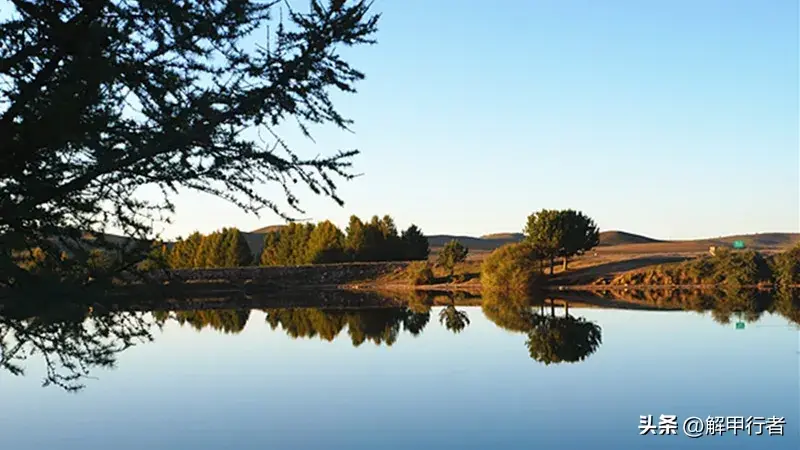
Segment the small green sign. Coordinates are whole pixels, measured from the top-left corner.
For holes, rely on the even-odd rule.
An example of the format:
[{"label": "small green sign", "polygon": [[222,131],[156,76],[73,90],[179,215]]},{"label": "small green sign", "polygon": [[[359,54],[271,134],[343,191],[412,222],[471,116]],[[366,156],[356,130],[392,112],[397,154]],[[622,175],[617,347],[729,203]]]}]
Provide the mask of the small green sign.
[{"label": "small green sign", "polygon": [[745,322],[742,322],[740,321],[736,323],[735,326],[737,330],[744,329],[745,327]]},{"label": "small green sign", "polygon": [[736,249],[741,249],[745,248],[745,244],[744,241],[740,240],[737,240],[733,242],[733,248]]}]

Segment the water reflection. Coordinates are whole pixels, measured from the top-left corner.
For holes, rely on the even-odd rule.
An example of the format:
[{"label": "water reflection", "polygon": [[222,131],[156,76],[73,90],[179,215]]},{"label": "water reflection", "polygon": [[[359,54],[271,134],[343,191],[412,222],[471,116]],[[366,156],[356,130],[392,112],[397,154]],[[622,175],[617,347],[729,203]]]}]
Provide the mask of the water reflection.
[{"label": "water reflection", "polygon": [[14,375],[20,376],[25,374],[24,362],[34,355],[44,361],[45,371],[43,386],[55,385],[72,393],[85,388],[84,380],[90,377],[92,371],[99,368],[113,368],[118,354],[138,343],[151,341],[154,322],[149,314],[134,312],[124,312],[102,315],[93,315],[91,309],[74,307],[47,311],[36,317],[21,317],[10,314],[0,315],[0,367]]},{"label": "water reflection", "polygon": [[[569,315],[569,301],[564,301],[564,317],[557,317],[555,310],[555,300],[546,298],[536,299],[522,297],[518,298],[504,298],[488,296],[484,299],[482,307],[484,314],[497,325],[513,332],[523,333],[527,335],[526,345],[531,358],[546,365],[557,363],[572,363],[582,361],[598,349],[602,341],[602,330],[600,326],[583,318]],[[549,315],[545,310],[546,303],[549,303]]]},{"label": "water reflection", "polygon": [[[118,355],[131,346],[153,340],[154,332],[171,322],[198,330],[213,330],[228,334],[239,334],[250,323],[251,309],[241,308],[158,311],[98,311],[86,306],[61,307],[34,311],[0,310],[0,369],[14,375],[25,375],[28,362],[42,361],[44,366],[43,384],[58,386],[68,391],[79,391],[95,369],[114,367]],[[778,313],[794,324],[800,324],[800,293],[796,290],[784,290],[773,293],[754,291],[707,292],[665,291],[607,293],[591,297],[582,296],[573,299],[484,297],[481,304],[482,314],[500,328],[523,335],[528,356],[537,362],[546,365],[584,361],[597,351],[602,344],[603,330],[599,325],[580,316],[569,306],[583,303],[596,307],[630,308],[646,305],[651,309],[691,310],[710,315],[715,322],[724,325],[734,321],[756,322],[766,313]],[[332,341],[346,334],[356,348],[369,341],[378,346],[392,346],[404,332],[415,338],[430,327],[434,305],[440,326],[458,335],[469,327],[471,321],[465,309],[459,306],[470,301],[459,294],[435,299],[428,295],[416,294],[406,299],[405,306],[345,308],[340,307],[263,309],[266,323],[273,330],[281,330],[290,338]]]}]

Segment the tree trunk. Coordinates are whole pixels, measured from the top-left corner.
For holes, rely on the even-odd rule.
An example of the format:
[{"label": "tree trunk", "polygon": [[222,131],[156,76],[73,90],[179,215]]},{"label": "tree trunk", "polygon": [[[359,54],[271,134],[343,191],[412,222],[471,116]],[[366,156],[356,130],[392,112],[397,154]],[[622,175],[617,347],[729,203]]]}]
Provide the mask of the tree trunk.
[{"label": "tree trunk", "polygon": [[563,271],[565,271],[567,270],[568,262],[568,258],[569,257],[565,256],[563,258]]},{"label": "tree trunk", "polygon": [[554,258],[550,258],[550,275],[553,275],[554,273]]},{"label": "tree trunk", "polygon": [[550,301],[551,312],[551,316],[554,317],[555,317],[554,301],[552,298]]},{"label": "tree trunk", "polygon": [[568,304],[569,303],[565,301],[564,305],[565,309],[565,317],[569,317]]}]

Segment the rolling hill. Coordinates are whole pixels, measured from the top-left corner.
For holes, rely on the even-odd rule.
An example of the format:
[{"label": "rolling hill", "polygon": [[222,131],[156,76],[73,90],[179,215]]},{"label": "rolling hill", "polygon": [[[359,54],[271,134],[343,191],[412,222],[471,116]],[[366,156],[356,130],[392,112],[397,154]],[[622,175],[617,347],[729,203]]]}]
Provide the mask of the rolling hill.
[{"label": "rolling hill", "polygon": [[[735,240],[742,240],[747,248],[764,251],[775,251],[785,249],[800,242],[800,233],[763,233],[744,235],[725,236],[716,238],[689,240],[660,240],[627,232],[614,230],[601,232],[599,245],[596,251],[606,253],[685,253],[707,252],[710,246],[731,246]],[[519,242],[523,236],[519,233],[497,233],[482,236],[478,238],[465,236],[439,235],[433,235],[428,237],[432,251],[436,251],[451,239],[456,239],[472,251],[477,252],[490,251],[509,242]]]}]

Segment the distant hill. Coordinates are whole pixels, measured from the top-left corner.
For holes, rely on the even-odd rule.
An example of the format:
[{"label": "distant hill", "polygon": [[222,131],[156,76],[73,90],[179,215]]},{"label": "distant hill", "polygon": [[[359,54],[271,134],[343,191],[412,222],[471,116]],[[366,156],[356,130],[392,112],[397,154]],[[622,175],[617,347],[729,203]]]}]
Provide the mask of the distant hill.
[{"label": "distant hill", "polygon": [[[786,248],[800,242],[800,233],[764,233],[682,241],[660,240],[627,232],[614,230],[600,232],[600,243],[598,251],[618,253],[643,253],[702,252],[707,251],[709,246],[730,246],[736,240],[741,240],[745,242],[746,247],[758,250],[778,250]],[[459,241],[473,252],[479,253],[491,251],[505,244],[521,241],[524,236],[520,233],[494,233],[478,237],[454,235],[429,235],[428,239],[432,252],[436,252],[449,241],[454,239]],[[259,256],[263,248],[264,236],[267,232],[279,230],[286,225],[272,225],[248,232],[242,232],[252,252]]]},{"label": "distant hill", "polygon": [[265,234],[274,231],[278,231],[285,227],[287,225],[270,225],[272,226],[268,226],[260,228],[256,230],[251,231],[250,233],[261,234]]},{"label": "distant hill", "polygon": [[600,246],[609,246],[633,244],[641,244],[659,242],[661,241],[647,237],[622,231],[605,231],[600,233]]},{"label": "distant hill", "polygon": [[[651,252],[655,253],[668,252],[700,252],[705,251],[711,246],[731,246],[734,241],[739,240],[744,241],[746,247],[758,250],[782,250],[800,242],[800,233],[764,233],[745,235],[728,236],[716,238],[679,241],[675,240],[660,240],[623,231],[605,231],[600,233],[600,242],[599,247],[606,251],[644,253]],[[524,236],[520,233],[495,233],[477,237],[446,235],[434,235],[428,236],[429,244],[433,252],[437,250],[450,240],[455,239],[473,251],[490,251],[510,242],[519,242]]]}]

